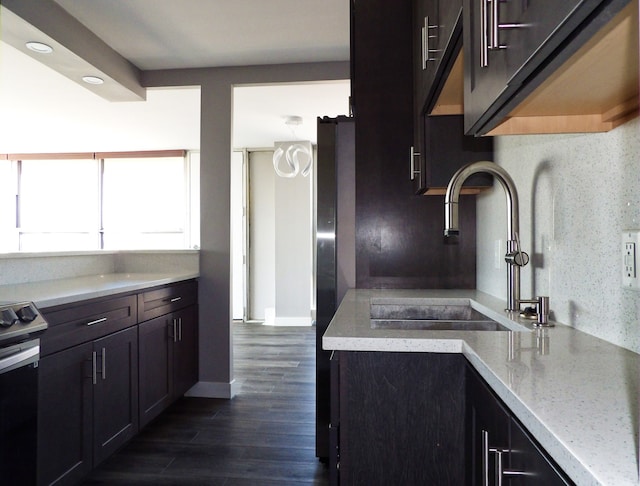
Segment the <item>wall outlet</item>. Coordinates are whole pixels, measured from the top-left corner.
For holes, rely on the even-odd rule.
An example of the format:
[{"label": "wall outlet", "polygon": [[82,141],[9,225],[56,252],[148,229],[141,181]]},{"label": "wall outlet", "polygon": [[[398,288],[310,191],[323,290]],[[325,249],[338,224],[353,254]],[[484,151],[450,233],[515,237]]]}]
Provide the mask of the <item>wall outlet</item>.
[{"label": "wall outlet", "polygon": [[640,291],[640,278],[638,266],[639,262],[638,260],[640,248],[640,230],[634,230],[630,231],[624,231],[622,235],[621,245],[622,253],[622,280],[624,288]]}]

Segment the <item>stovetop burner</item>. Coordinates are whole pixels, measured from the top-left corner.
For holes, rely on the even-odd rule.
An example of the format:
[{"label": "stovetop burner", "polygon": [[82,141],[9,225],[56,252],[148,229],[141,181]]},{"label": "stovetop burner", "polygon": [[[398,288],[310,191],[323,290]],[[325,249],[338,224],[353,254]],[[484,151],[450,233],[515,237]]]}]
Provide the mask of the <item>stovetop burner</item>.
[{"label": "stovetop burner", "polygon": [[22,338],[35,333],[44,331],[49,326],[33,302],[19,302],[15,303],[10,303],[0,304],[0,343],[3,345],[10,341],[16,341]]}]

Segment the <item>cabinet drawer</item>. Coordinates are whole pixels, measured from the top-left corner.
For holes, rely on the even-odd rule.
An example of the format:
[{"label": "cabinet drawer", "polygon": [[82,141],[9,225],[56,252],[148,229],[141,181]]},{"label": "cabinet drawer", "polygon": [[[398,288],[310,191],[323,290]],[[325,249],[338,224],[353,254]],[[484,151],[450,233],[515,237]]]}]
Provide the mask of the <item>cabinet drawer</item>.
[{"label": "cabinet drawer", "polygon": [[49,327],[41,337],[41,350],[43,356],[79,344],[93,340],[136,324],[137,320],[137,307],[136,294],[108,299],[86,301],[43,310],[43,314],[49,323]]},{"label": "cabinet drawer", "polygon": [[170,313],[174,311],[196,303],[197,301],[197,282],[194,280],[178,283],[156,288],[145,292],[138,295],[138,321],[141,322]]}]

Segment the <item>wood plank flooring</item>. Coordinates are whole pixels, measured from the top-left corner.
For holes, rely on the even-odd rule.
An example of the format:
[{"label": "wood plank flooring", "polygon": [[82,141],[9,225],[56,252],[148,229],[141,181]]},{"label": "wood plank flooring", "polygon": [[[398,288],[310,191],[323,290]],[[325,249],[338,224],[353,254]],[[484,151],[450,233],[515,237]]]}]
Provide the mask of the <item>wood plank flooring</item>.
[{"label": "wood plank flooring", "polygon": [[132,441],[93,472],[84,484],[91,485],[245,485],[275,486],[314,485],[328,485],[328,469],[315,458],[315,328],[268,327],[256,324],[233,323],[235,379],[239,387],[239,394],[233,400],[191,398],[182,398],[142,431]]}]

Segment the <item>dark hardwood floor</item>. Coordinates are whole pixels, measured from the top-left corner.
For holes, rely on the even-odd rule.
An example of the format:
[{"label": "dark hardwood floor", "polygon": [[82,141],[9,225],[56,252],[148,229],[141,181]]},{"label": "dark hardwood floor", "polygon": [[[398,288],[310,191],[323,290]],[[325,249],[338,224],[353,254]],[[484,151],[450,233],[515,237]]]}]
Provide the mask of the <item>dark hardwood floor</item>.
[{"label": "dark hardwood floor", "polygon": [[233,329],[235,378],[239,388],[237,396],[231,400],[192,398],[182,398],[157,419],[142,430],[139,435],[92,473],[85,485],[134,485],[145,484],[168,485],[285,485],[328,485],[328,470],[315,456],[315,328],[287,328],[235,323]]}]

